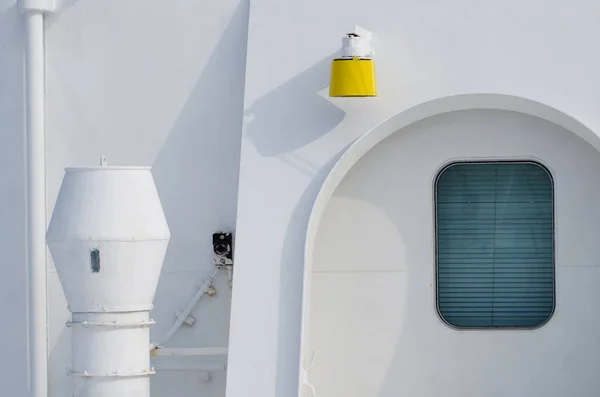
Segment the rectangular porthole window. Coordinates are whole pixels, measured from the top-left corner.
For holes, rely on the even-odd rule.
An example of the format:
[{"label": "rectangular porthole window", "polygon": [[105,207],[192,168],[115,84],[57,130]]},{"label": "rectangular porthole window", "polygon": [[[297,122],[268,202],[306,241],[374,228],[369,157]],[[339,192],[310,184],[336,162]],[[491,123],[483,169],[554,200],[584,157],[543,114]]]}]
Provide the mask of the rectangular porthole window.
[{"label": "rectangular porthole window", "polygon": [[460,328],[531,328],[543,325],[552,315],[555,305],[554,238],[554,194],[552,177],[546,168],[534,162],[480,162],[476,163],[452,163],[439,173],[435,184],[437,305],[440,316],[449,325]]}]

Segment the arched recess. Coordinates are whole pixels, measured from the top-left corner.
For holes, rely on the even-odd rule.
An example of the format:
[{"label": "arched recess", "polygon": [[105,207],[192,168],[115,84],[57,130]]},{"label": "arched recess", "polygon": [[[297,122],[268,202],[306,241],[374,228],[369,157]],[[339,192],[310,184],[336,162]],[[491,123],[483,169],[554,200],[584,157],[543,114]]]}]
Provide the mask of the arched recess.
[{"label": "arched recess", "polygon": [[573,117],[555,108],[533,100],[515,96],[496,94],[465,94],[436,99],[413,107],[402,112],[379,124],[352,144],[336,163],[324,181],[315,201],[309,218],[305,243],[305,259],[303,297],[302,329],[301,333],[300,394],[311,386],[306,384],[307,374],[306,370],[311,368],[311,353],[305,351],[306,333],[310,316],[307,303],[310,295],[311,273],[313,265],[314,242],[318,231],[319,225],[329,200],[345,176],[360,159],[379,143],[391,135],[412,124],[431,117],[451,112],[465,110],[493,110],[512,111],[539,118],[558,125],[580,137],[600,152],[600,136]]}]

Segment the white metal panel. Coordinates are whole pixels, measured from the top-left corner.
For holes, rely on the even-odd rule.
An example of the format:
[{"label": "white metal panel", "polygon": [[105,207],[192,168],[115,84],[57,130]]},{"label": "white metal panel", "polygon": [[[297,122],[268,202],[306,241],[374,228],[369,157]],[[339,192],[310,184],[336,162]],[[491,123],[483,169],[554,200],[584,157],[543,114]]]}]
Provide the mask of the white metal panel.
[{"label": "white metal panel", "polygon": [[[301,294],[304,234],[307,214],[311,211],[319,186],[335,160],[353,141],[384,121],[421,105],[434,114],[430,101],[462,94],[474,95],[472,107],[477,107],[479,93],[503,94],[544,103],[578,119],[593,131],[600,131],[599,101],[596,88],[600,81],[595,71],[600,69],[600,53],[590,50],[587,38],[597,36],[600,3],[592,0],[577,0],[568,4],[562,2],[506,0],[502,2],[382,0],[371,1],[347,0],[284,2],[277,0],[253,0],[249,28],[245,99],[245,120],[242,150],[236,257],[236,285],[233,298],[227,394],[231,397],[246,395],[269,397],[293,395],[297,392],[299,336],[296,332],[302,311]],[[377,57],[378,99],[326,99],[331,59],[338,54],[338,37],[357,24],[373,32]],[[248,372],[247,368],[262,368],[260,377]],[[274,310],[263,310],[276,302]],[[294,46],[289,45],[289,37],[294,37]]]}]

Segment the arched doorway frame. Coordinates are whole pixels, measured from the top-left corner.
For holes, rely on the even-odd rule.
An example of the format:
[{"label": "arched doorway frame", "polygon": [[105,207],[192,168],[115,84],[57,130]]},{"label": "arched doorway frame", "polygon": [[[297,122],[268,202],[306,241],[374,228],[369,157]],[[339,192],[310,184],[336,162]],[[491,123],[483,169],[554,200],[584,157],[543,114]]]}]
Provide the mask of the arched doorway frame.
[{"label": "arched doorway frame", "polygon": [[393,116],[374,127],[348,147],[331,169],[323,182],[314,202],[309,218],[306,231],[304,253],[304,267],[300,351],[300,369],[299,396],[301,396],[307,382],[307,371],[311,366],[311,355],[306,350],[310,314],[308,309],[313,261],[314,244],[320,223],[329,200],[343,179],[357,162],[380,142],[395,133],[412,124],[430,117],[455,111],[468,110],[493,110],[512,111],[539,118],[558,125],[564,128],[583,139],[600,152],[600,136],[581,122],[567,113],[538,101],[516,96],[500,94],[464,94],[439,98],[414,106]]}]

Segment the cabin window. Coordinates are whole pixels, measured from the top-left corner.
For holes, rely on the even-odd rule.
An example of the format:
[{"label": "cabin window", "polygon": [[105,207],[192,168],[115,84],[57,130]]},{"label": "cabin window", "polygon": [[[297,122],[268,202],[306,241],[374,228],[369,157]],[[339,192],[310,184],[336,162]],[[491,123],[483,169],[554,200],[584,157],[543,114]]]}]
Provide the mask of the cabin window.
[{"label": "cabin window", "polygon": [[437,308],[440,316],[449,325],[460,328],[530,328],[543,325],[552,315],[555,305],[554,228],[553,180],[547,168],[533,162],[463,162],[450,164],[439,173],[435,183]]}]

